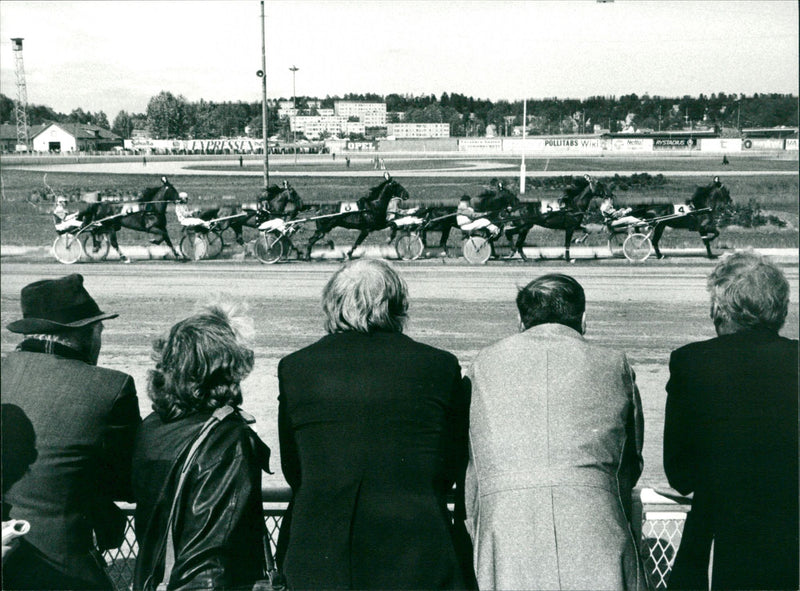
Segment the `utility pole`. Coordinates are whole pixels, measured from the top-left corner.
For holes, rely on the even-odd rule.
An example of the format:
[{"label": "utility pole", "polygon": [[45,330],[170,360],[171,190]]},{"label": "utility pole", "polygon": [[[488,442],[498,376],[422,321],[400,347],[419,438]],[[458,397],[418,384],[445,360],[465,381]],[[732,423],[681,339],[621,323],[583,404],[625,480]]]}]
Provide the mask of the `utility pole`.
[{"label": "utility pole", "polygon": [[526,140],[527,114],[526,106],[528,102],[524,99],[523,106],[523,123],[522,136],[523,140],[522,147],[522,153],[520,169],[520,193],[525,194],[526,170],[525,156]]},{"label": "utility pole", "polygon": [[261,0],[261,26],[262,48],[262,68],[258,73],[262,80],[262,130],[264,161],[263,165],[264,175],[264,187],[265,193],[269,186],[269,162],[268,155],[269,151],[268,138],[268,117],[267,94],[266,57],[264,0]]},{"label": "utility pole", "polygon": [[29,131],[27,117],[27,93],[22,51],[22,44],[23,38],[12,38],[15,61],[16,82],[17,90],[17,99],[14,105],[15,109],[16,131],[17,142],[16,151],[30,151],[30,147]]},{"label": "utility pole", "polygon": [[294,65],[288,69],[292,72],[293,80],[293,106],[295,121],[295,125],[292,126],[293,135],[294,153],[294,161],[297,165],[297,156],[296,123],[297,123],[296,119],[298,115],[297,107],[296,102],[296,94],[295,77],[296,73],[299,69]]}]

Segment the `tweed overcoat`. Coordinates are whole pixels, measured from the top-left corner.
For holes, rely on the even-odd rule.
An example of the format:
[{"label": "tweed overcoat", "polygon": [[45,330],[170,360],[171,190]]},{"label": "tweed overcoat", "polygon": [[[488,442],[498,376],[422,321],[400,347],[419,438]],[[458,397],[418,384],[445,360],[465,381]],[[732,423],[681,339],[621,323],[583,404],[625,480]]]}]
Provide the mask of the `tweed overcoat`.
[{"label": "tweed overcoat", "polygon": [[682,494],[695,493],[668,585],[675,589],[708,589],[709,552],[713,541],[712,589],[797,589],[799,563],[798,526],[798,341],[787,339],[768,329],[750,329],[683,346],[671,354],[664,432],[664,469],[670,484]]},{"label": "tweed overcoat", "polygon": [[470,419],[470,454],[465,487],[467,526],[473,540],[475,568],[480,589],[523,589],[646,590],[647,582],[630,522],[631,492],[642,470],[643,415],[635,377],[623,353],[587,342],[579,332],[560,324],[543,324],[507,338],[480,352],[470,369],[472,392]]},{"label": "tweed overcoat", "polygon": [[279,365],[279,435],[283,474],[293,490],[293,502],[281,528],[280,547],[286,550],[280,557],[290,586],[296,589],[434,589],[464,587],[470,571],[463,560],[469,561],[468,538],[461,519],[454,528],[447,509],[447,495],[457,481],[462,486],[467,457],[468,398],[458,361],[452,354],[417,342],[404,335],[390,332],[346,332],[327,335],[318,342],[282,359]]},{"label": "tweed overcoat", "polygon": [[[3,501],[11,505],[10,518],[30,521],[31,531],[23,538],[25,546],[12,554],[4,569],[4,585],[11,588],[29,584],[36,587],[88,589],[103,585],[107,579],[102,568],[97,565],[93,551],[93,530],[103,529],[111,500],[132,500],[131,481],[131,461],[135,432],[141,421],[133,380],[128,374],[87,364],[83,361],[45,353],[14,351],[2,360],[2,404],[16,405],[27,417],[33,426],[38,456],[25,475],[10,488]],[[27,568],[33,563],[26,559],[26,565],[17,564],[23,556],[36,559],[41,568]],[[44,580],[46,570],[49,576],[64,578]]]}]

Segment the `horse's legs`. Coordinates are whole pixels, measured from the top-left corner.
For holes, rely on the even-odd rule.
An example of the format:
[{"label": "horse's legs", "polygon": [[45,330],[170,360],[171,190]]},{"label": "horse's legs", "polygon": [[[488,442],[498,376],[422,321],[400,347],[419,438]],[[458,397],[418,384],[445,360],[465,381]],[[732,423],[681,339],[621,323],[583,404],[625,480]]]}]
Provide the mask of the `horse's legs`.
[{"label": "horse's legs", "polygon": [[664,256],[661,252],[659,248],[659,242],[664,231],[666,227],[666,223],[660,223],[655,226],[651,240],[652,245],[657,258],[660,259],[664,258]]},{"label": "horse's legs", "polygon": [[162,236],[164,241],[170,249],[174,257],[178,259],[182,258],[177,251],[172,243],[168,233],[166,229],[158,228],[158,234]]},{"label": "horse's legs", "polygon": [[533,226],[525,225],[519,228],[516,241],[514,245],[514,249],[520,256],[523,261],[527,261],[528,259],[523,250],[524,246],[526,242],[527,236],[532,227]]},{"label": "horse's legs", "polygon": [[440,237],[439,246],[442,250],[446,252],[447,242],[448,242],[450,233],[453,227],[451,224],[447,224],[442,228]]},{"label": "horse's legs", "polygon": [[311,253],[313,245],[327,233],[327,230],[317,228],[314,234],[310,237],[306,247],[305,260],[311,260]]},{"label": "horse's legs", "polygon": [[570,246],[572,241],[572,237],[574,232],[574,227],[565,227],[565,261],[569,262],[573,262],[570,256]]},{"label": "horse's legs", "polygon": [[389,239],[388,237],[387,244],[391,244],[394,240],[398,231],[398,227],[395,224],[391,223],[393,224],[389,224],[390,232]]},{"label": "horse's legs", "polygon": [[346,255],[348,259],[352,259],[354,252],[366,238],[369,234],[370,230],[366,229],[362,229],[360,232],[355,242],[350,250]]},{"label": "horse's legs", "polygon": [[717,255],[713,254],[711,248],[711,242],[719,236],[719,230],[715,227],[705,228],[706,234],[701,234],[701,237],[706,247],[707,251],[707,255],[709,259],[717,258]]},{"label": "horse's legs", "polygon": [[116,231],[113,227],[108,231],[107,235],[110,245],[114,248],[118,255],[121,261],[125,263],[129,263],[130,261],[127,256],[122,253],[118,243]]},{"label": "horse's legs", "polygon": [[235,234],[235,242],[240,246],[244,247],[243,231],[243,223],[235,220],[231,220],[228,226]]}]

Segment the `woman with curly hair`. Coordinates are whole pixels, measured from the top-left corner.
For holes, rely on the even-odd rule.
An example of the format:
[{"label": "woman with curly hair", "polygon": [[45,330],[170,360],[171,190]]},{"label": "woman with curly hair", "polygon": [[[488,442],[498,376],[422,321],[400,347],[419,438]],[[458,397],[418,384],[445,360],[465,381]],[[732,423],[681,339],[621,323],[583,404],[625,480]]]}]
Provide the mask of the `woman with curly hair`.
[{"label": "woman with curly hair", "polygon": [[[136,499],[135,527],[139,550],[134,579],[134,589],[153,589],[164,579],[167,588],[219,589],[248,588],[265,574],[265,559],[263,545],[264,526],[261,499],[261,470],[269,471],[269,449],[248,426],[254,419],[239,409],[242,402],[240,383],[253,369],[254,352],[242,344],[238,321],[219,307],[209,307],[173,326],[166,338],[155,340],[153,357],[157,367],[149,372],[148,390],[154,412],[144,420],[137,435],[133,464],[134,495]],[[218,410],[228,405],[234,410],[218,423],[200,445],[176,499],[176,491],[181,470],[191,447],[207,420]],[[165,576],[166,530],[173,501],[176,507],[172,528],[174,559],[171,574]]]}]

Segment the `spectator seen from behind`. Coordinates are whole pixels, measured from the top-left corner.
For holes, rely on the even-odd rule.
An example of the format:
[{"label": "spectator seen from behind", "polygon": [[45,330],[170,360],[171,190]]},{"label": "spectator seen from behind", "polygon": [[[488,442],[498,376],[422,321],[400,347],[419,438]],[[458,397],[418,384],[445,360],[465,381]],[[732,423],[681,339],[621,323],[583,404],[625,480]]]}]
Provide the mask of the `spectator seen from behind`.
[{"label": "spectator seen from behind", "polygon": [[[24,335],[22,342],[1,362],[3,415],[13,410],[18,420],[14,430],[3,430],[4,519],[26,520],[31,529],[3,561],[3,589],[113,589],[100,550],[117,547],[122,541],[126,519],[113,500],[131,500],[131,458],[135,431],[141,420],[133,379],[129,375],[97,366],[102,340],[103,321],[119,316],[115,313],[104,313],[86,290],[82,276],[77,274],[34,282],[21,289],[22,319],[9,323],[8,330]],[[18,479],[6,488],[6,454],[28,448],[28,457],[13,477]],[[31,427],[20,429],[25,421]]]},{"label": "spectator seen from behind", "polygon": [[219,307],[209,307],[173,326],[166,337],[154,342],[155,369],[149,373],[149,392],[154,412],[145,418],[137,435],[133,463],[134,490],[136,502],[135,527],[139,547],[133,589],[155,589],[164,576],[166,526],[177,486],[177,481],[188,451],[204,424],[217,409],[230,406],[234,411],[216,424],[201,445],[181,490],[173,532],[174,564],[166,588],[216,589],[249,588],[265,574],[265,558],[263,542],[264,528],[261,499],[261,471],[269,471],[269,449],[249,427],[255,420],[240,409],[243,400],[240,382],[252,371],[254,355],[242,342],[242,328],[247,326],[245,319],[230,315]]},{"label": "spectator seen from behind", "polygon": [[463,529],[463,500],[458,528],[453,526],[447,508],[447,496],[456,482],[462,485],[467,456],[468,400],[458,361],[452,354],[417,342],[403,334],[408,305],[406,285],[396,271],[383,260],[355,260],[340,267],[324,288],[322,300],[327,335],[317,342],[282,359],[279,365],[279,428],[283,474],[293,490],[293,499],[280,531],[279,554],[290,587],[301,589],[462,589],[471,578],[466,533]]},{"label": "spectator seen from behind", "polygon": [[664,429],[664,469],[671,486],[683,494],[695,493],[668,584],[671,589],[709,589],[725,589],[798,589],[798,341],[778,335],[788,313],[789,285],[779,267],[755,253],[734,253],[720,262],[710,275],[707,284],[711,299],[711,318],[718,336],[709,340],[691,343],[674,351],[671,356]]},{"label": "spectator seen from behind", "polygon": [[467,523],[474,546],[474,560],[479,589],[519,590],[523,589],[642,590],[648,586],[631,520],[632,490],[642,472],[643,414],[635,377],[624,353],[585,340],[585,291],[574,278],[560,274],[548,274],[535,279],[517,293],[520,333],[506,338],[480,352],[471,366],[470,455],[465,487]]}]

